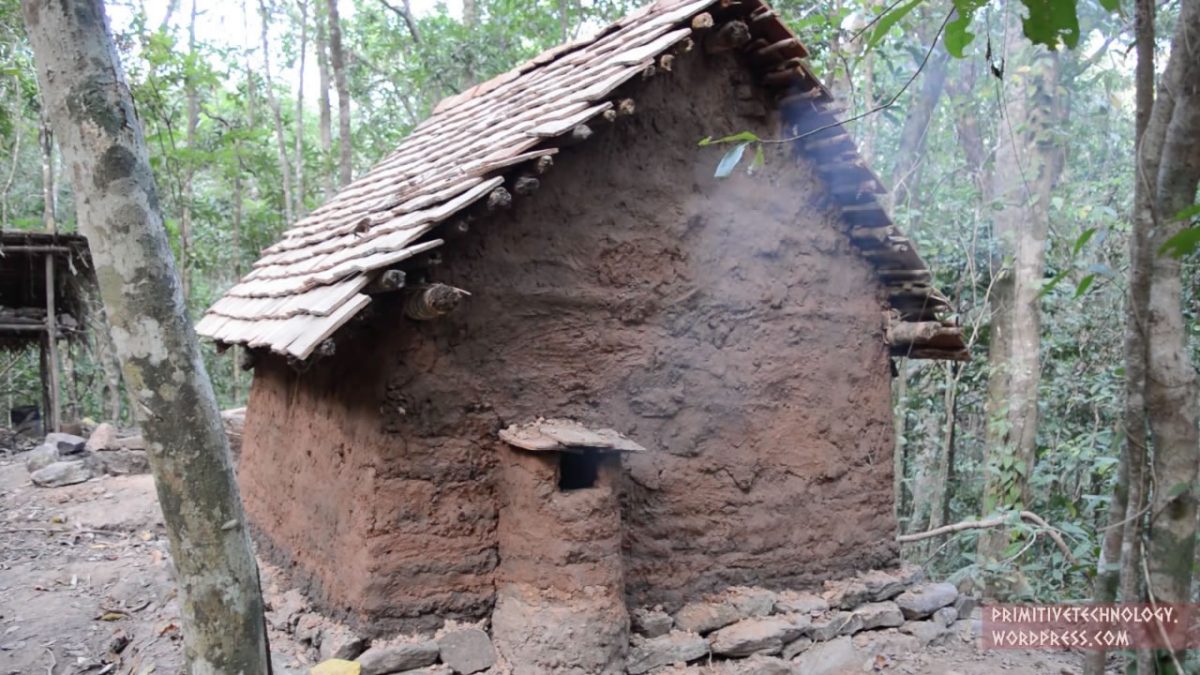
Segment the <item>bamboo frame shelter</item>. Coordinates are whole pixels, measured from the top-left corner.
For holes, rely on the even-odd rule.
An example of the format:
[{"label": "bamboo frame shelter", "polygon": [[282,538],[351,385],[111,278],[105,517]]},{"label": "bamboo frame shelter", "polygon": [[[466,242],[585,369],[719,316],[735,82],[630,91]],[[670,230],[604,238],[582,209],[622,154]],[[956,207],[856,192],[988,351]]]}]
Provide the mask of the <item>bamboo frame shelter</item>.
[{"label": "bamboo frame shelter", "polygon": [[73,337],[82,325],[86,309],[84,294],[86,285],[91,283],[91,260],[86,238],[81,235],[0,230],[0,351],[18,351],[38,344],[41,356],[42,407],[46,430],[57,430],[59,426],[59,406],[58,339]]}]

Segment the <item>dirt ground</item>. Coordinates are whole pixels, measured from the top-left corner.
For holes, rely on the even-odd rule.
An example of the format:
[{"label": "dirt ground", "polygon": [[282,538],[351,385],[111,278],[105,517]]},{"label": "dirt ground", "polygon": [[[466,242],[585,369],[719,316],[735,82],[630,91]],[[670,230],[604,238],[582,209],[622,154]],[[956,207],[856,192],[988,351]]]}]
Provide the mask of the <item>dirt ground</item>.
[{"label": "dirt ground", "polygon": [[[168,546],[151,476],[107,476],[64,488],[37,488],[30,483],[20,455],[0,458],[0,675],[141,675],[182,673],[182,646]],[[954,637],[947,644],[924,651],[881,657],[863,671],[944,675],[1032,673],[1067,674],[1079,672],[1080,655],[1051,652],[979,651],[974,644]],[[285,634],[272,629],[270,633],[276,675],[302,675],[312,663],[312,653]],[[263,569],[268,605],[287,589],[269,565]]]}]

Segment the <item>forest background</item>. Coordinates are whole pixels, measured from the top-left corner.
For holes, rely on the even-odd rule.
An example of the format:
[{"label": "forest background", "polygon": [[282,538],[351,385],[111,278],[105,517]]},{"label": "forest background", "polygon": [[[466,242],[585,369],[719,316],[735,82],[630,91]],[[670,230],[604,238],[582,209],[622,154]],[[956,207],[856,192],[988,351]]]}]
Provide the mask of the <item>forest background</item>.
[{"label": "forest background", "polygon": [[[1124,345],[1131,217],[1134,208],[1135,40],[1131,10],[1079,2],[1076,46],[1051,50],[1024,39],[1017,3],[982,4],[966,26],[977,36],[967,44],[942,30],[945,8],[935,3],[779,0],[773,4],[810,48],[814,67],[845,103],[848,117],[875,110],[850,125],[865,157],[891,186],[897,225],[914,240],[957,310],[976,358],[963,364],[898,359],[895,389],[897,515],[902,533],[917,533],[1007,509],[1033,511],[1060,531],[1070,556],[1041,527],[1016,519],[990,556],[980,558],[980,529],[906,544],[905,556],[951,578],[1003,570],[1010,597],[1058,601],[1091,597],[1124,439]],[[108,3],[118,48],[133,88],[190,311],[195,319],[294,221],[392,149],[442,99],[564,41],[595,30],[641,3],[634,0],[468,0],[447,4],[398,0],[162,0],[154,4],[117,0]],[[0,0],[0,221],[4,229],[44,230],[51,217],[59,231],[76,231],[73,195],[41,113],[37,83],[16,0]],[[62,343],[64,419],[131,420],[102,330]],[[39,402],[37,351],[0,354],[6,408]],[[206,362],[222,407],[244,405],[249,380],[235,352],[219,355],[206,343]],[[1196,264],[1185,254],[1182,275],[1186,340],[1195,364],[1197,333]],[[1167,49],[1180,3],[1169,1],[1159,7],[1160,64]]]}]

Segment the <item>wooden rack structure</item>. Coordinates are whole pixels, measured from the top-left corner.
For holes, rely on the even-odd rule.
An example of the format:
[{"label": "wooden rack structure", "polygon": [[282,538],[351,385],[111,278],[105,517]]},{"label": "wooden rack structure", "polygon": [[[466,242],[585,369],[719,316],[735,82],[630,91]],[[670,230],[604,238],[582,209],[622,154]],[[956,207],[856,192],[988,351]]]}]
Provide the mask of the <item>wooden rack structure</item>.
[{"label": "wooden rack structure", "polygon": [[36,343],[40,350],[43,422],[45,431],[59,430],[60,397],[58,339],[75,337],[87,312],[84,297],[86,284],[92,284],[91,261],[86,238],[81,235],[5,230],[0,232],[0,351],[11,352],[25,349]]}]

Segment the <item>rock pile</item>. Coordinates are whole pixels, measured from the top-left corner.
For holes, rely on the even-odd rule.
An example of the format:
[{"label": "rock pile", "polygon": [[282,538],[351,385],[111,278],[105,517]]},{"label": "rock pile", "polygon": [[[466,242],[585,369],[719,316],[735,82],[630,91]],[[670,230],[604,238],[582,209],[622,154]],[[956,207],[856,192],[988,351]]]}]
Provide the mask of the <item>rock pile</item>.
[{"label": "rock pile", "polygon": [[[630,612],[631,639],[623,670],[630,675],[662,673],[728,675],[816,675],[862,671],[865,664],[874,664],[900,654],[917,653],[954,635],[970,640],[975,636],[971,617],[975,604],[970,596],[961,596],[951,583],[926,583],[919,568],[905,566],[897,570],[867,572],[850,579],[827,582],[821,592],[780,591],[738,586],[669,612],[660,607],[638,608]],[[473,673],[501,675],[509,672],[482,626],[450,625],[439,634],[370,641],[307,610],[302,597],[293,590],[281,598],[269,615],[273,627],[292,632],[299,641],[310,646],[313,660],[350,664],[362,675],[469,675]]]},{"label": "rock pile", "polygon": [[26,455],[25,464],[33,484],[42,487],[56,487],[80,483],[100,475],[122,475],[148,473],[150,468],[141,436],[120,436],[113,425],[105,423],[97,426],[88,438],[65,433],[52,433],[47,435],[41,445],[37,446]]},{"label": "rock pile", "polygon": [[822,593],[788,591],[776,592],[758,588],[735,587],[701,602],[689,603],[670,616],[660,608],[638,608],[630,614],[634,634],[625,666],[631,675],[650,673],[701,673],[749,675],[819,674],[861,670],[865,663],[887,652],[916,651],[945,639],[954,632],[970,636],[969,616],[975,604],[968,596],[960,596],[951,583],[925,583],[920,568],[904,567],[893,571],[871,571],[850,579],[826,583]]}]

